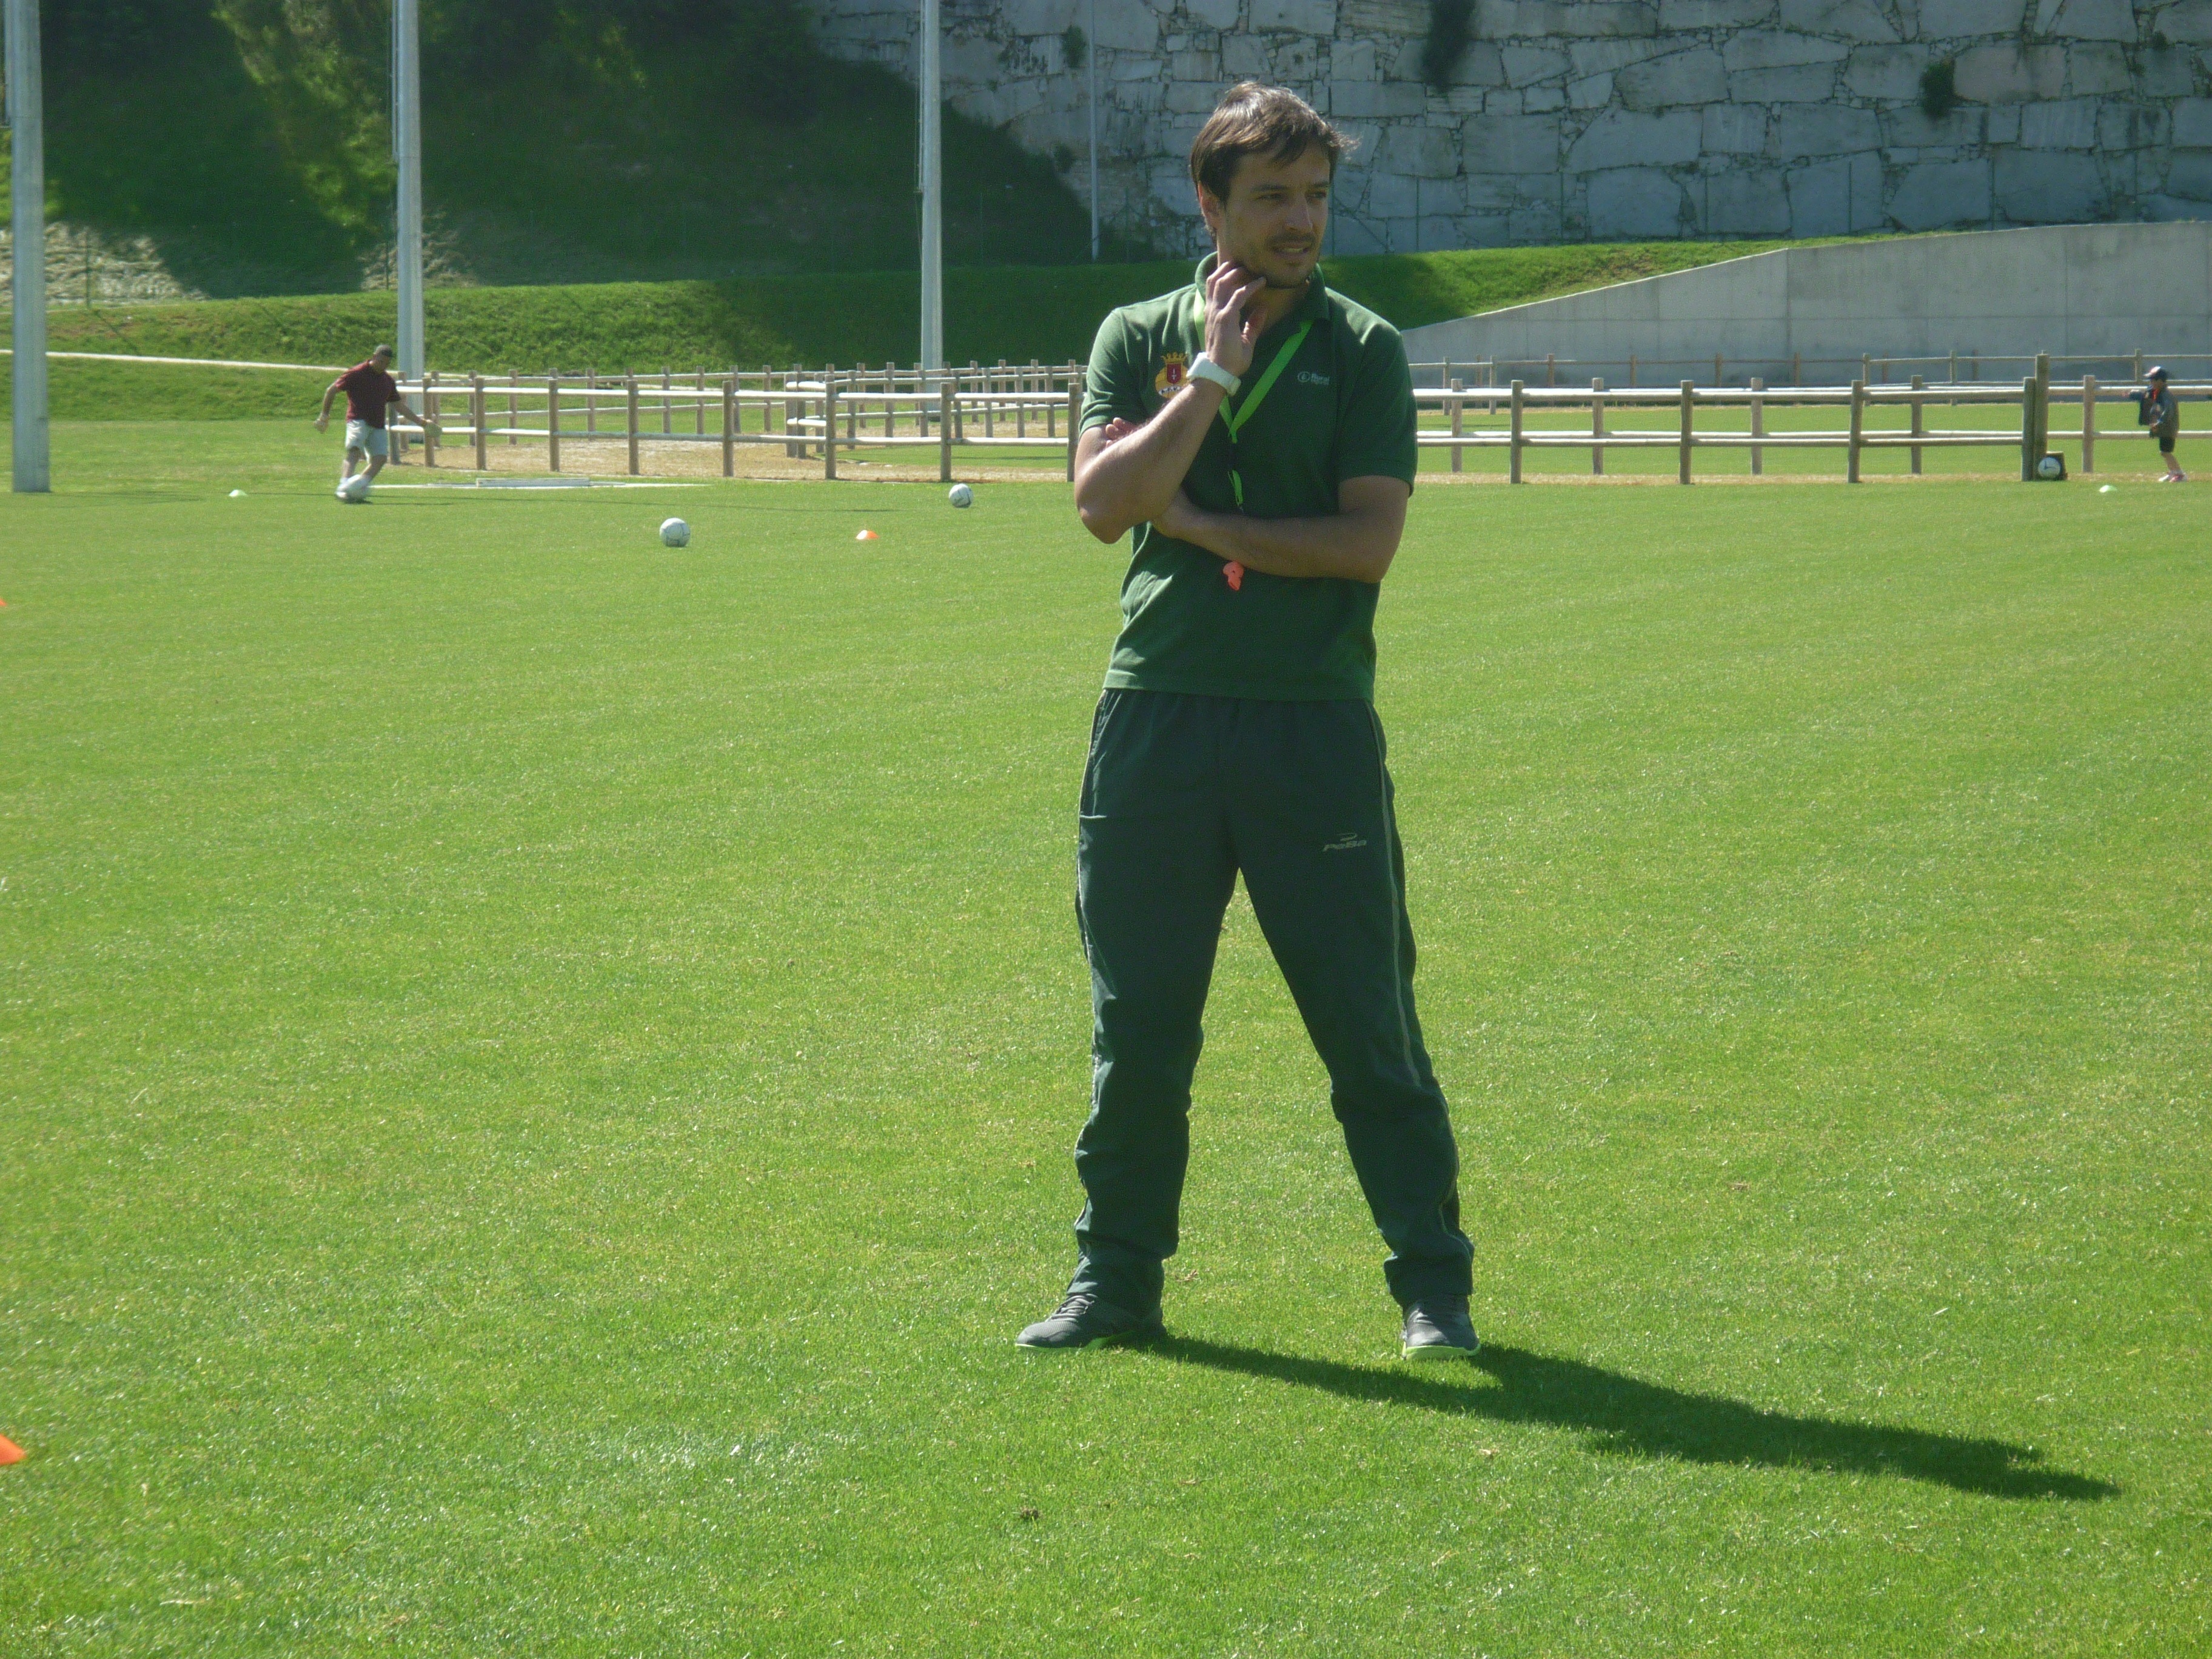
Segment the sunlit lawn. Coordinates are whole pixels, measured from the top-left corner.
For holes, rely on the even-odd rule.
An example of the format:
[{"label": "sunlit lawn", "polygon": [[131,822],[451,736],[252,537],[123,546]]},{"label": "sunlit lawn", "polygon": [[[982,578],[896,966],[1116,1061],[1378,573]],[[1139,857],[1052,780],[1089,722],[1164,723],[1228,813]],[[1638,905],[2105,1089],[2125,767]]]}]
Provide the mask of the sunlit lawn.
[{"label": "sunlit lawn", "polygon": [[[1194,1176],[1159,1351],[1039,1359],[1010,1344],[1064,1282],[1087,1072],[1087,988],[1070,905],[1075,788],[1121,574],[1048,484],[987,486],[961,514],[932,486],[800,483],[563,492],[390,489],[357,510],[329,499],[330,446],[300,426],[58,428],[56,495],[0,500],[0,668],[9,742],[0,797],[0,1430],[30,1454],[0,1474],[0,1652],[57,1654],[2188,1654],[2212,1647],[2204,806],[2212,562],[2189,487],[1424,488],[1381,608],[1381,713],[1392,734],[1428,1035],[1459,1122],[1483,1363],[1409,1376],[1319,1070],[1241,899],[1224,938],[1195,1114]],[[680,554],[652,535],[672,511],[696,530]]]}]

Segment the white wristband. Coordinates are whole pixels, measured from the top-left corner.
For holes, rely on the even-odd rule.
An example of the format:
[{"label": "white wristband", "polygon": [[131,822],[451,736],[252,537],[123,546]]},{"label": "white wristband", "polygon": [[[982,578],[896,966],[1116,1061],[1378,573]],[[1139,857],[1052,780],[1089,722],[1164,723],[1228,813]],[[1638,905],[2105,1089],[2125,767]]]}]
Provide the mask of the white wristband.
[{"label": "white wristband", "polygon": [[1241,379],[1202,353],[1190,363],[1188,372],[1189,379],[1208,380],[1221,386],[1226,393],[1233,396],[1240,388]]}]

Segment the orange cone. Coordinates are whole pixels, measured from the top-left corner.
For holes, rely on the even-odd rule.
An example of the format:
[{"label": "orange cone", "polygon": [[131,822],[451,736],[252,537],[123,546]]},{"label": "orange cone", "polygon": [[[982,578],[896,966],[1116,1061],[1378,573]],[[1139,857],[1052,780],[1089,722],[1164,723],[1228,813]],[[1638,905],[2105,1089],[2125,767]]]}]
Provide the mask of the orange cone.
[{"label": "orange cone", "polygon": [[27,1455],[21,1448],[3,1436],[0,1436],[0,1467],[21,1462]]},{"label": "orange cone", "polygon": [[858,532],[855,538],[856,541],[865,541],[878,539],[877,533],[872,530],[864,528]]}]

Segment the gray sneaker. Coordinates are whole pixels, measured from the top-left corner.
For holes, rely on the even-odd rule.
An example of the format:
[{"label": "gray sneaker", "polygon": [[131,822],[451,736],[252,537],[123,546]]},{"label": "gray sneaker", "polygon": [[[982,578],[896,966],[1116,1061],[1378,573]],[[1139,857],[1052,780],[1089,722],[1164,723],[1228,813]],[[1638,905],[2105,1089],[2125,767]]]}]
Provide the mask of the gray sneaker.
[{"label": "gray sneaker", "polygon": [[1089,1292],[1070,1292],[1050,1317],[1024,1328],[1017,1339],[1018,1346],[1034,1350],[1089,1349],[1131,1340],[1151,1340],[1165,1336],[1164,1328],[1158,1311],[1141,1316],[1102,1300]]},{"label": "gray sneaker", "polygon": [[1464,1295],[1423,1297],[1406,1307],[1402,1334],[1402,1358],[1411,1361],[1471,1359],[1480,1352],[1480,1341],[1471,1325],[1468,1298]]}]

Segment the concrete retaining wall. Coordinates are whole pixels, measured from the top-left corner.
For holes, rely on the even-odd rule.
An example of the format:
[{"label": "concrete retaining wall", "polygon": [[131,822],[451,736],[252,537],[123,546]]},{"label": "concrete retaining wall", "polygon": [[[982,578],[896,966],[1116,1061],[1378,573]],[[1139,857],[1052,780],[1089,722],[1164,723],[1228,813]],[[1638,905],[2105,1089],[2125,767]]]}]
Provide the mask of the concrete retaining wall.
[{"label": "concrete retaining wall", "polygon": [[[2138,349],[2165,356],[2212,353],[2212,224],[2182,223],[2078,226],[1930,236],[1787,249],[1410,330],[1406,337],[1415,362],[1543,361],[1548,354],[1581,365],[1668,362],[1708,366],[1670,377],[1709,380],[1711,358],[1720,353],[1730,383],[1755,374],[1778,383],[1802,356],[1808,380],[1849,380],[1844,363],[1861,357],[2022,356],[2045,350],[2057,356],[2125,360]],[[1580,368],[1575,378],[1619,377],[1618,368]]]}]

